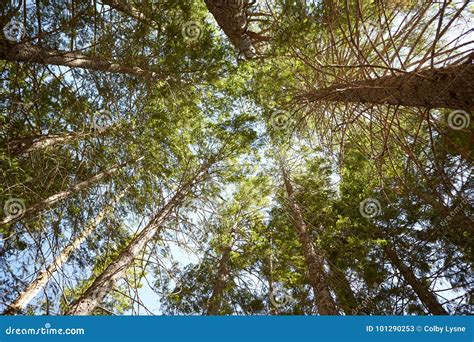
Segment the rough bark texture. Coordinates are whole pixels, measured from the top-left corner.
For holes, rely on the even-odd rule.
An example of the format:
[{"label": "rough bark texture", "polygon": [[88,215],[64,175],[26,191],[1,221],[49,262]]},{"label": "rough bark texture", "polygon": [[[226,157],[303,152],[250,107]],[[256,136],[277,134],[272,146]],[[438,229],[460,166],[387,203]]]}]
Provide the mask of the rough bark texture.
[{"label": "rough bark texture", "polygon": [[226,287],[229,276],[229,267],[231,248],[226,246],[223,250],[222,255],[220,260],[217,274],[214,281],[213,287],[212,294],[209,300],[207,311],[207,315],[218,315],[220,312],[225,286]]},{"label": "rough bark texture", "polygon": [[111,264],[97,277],[91,285],[70,307],[64,315],[88,315],[102,302],[105,297],[113,288],[117,280],[120,279],[132,263],[135,258],[160,231],[162,225],[171,213],[173,209],[180,205],[186,194],[208,171],[209,162],[203,165],[193,178],[182,186],[176,193],[157,213],[147,225],[127,246]]},{"label": "rough bark texture", "polygon": [[53,205],[63,199],[76,192],[86,189],[92,185],[92,184],[96,183],[105,177],[110,175],[114,173],[122,167],[124,166],[116,164],[108,170],[101,172],[93,176],[88,179],[78,183],[73,186],[67,190],[58,193],[48,197],[29,207],[25,210],[22,216],[14,217],[16,216],[6,216],[0,221],[0,225],[5,224],[9,224],[14,222],[20,219],[23,215],[25,216],[40,212]]},{"label": "rough bark texture", "polygon": [[436,315],[448,315],[448,313],[438,301],[433,293],[418,279],[410,268],[408,268],[398,256],[395,250],[390,247],[391,246],[386,245],[384,249],[386,254],[390,261],[399,271],[403,277],[416,293],[420,300],[425,306],[431,314]]},{"label": "rough bark texture", "polygon": [[158,79],[169,79],[158,73],[150,71],[137,66],[127,65],[114,61],[110,61],[96,57],[92,57],[76,52],[72,52],[57,50],[26,43],[16,44],[3,39],[0,43],[0,59],[18,62],[29,62],[47,65],[56,65],[65,66],[73,68],[79,68],[97,71],[126,74],[134,76],[145,77],[150,77]]},{"label": "rough bark texture", "polygon": [[13,302],[9,306],[3,313],[3,315],[12,315],[17,313],[27,305],[46,285],[52,277],[55,272],[62,268],[62,267],[69,259],[72,254],[95,230],[107,214],[111,212],[115,206],[125,194],[126,190],[123,190],[112,202],[112,203],[104,207],[95,218],[90,221],[82,232],[69,243],[45,270],[41,272]]},{"label": "rough bark texture", "polygon": [[330,87],[311,91],[297,97],[305,102],[336,101],[375,104],[385,104],[415,107],[456,109],[469,111],[474,110],[474,64],[469,63],[439,68],[382,77],[378,79],[366,80],[343,84],[337,84]]},{"label": "rough bark texture", "polygon": [[330,292],[328,283],[324,268],[324,259],[320,251],[314,246],[301,210],[294,197],[294,191],[284,167],[281,167],[285,186],[288,197],[288,201],[292,212],[300,242],[302,246],[305,259],[309,275],[309,280],[314,292],[318,312],[322,315],[339,315],[339,313]]},{"label": "rough bark texture", "polygon": [[251,58],[255,57],[255,50],[252,44],[251,34],[247,30],[247,16],[245,8],[247,1],[243,0],[205,0],[206,5],[216,20],[218,24],[227,36],[233,45],[247,58]]}]

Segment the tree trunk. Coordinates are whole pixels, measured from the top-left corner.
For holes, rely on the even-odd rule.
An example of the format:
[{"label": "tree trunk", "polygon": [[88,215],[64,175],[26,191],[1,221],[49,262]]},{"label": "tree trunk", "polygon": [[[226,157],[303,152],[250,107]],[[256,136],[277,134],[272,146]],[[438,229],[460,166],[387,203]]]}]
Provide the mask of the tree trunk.
[{"label": "tree trunk", "polygon": [[8,142],[8,147],[12,155],[19,155],[29,153],[59,144],[63,144],[77,139],[85,137],[89,135],[88,133],[70,133],[72,134],[58,135],[54,135],[40,136],[21,138],[15,139]]},{"label": "tree trunk", "polygon": [[130,242],[127,246],[111,264],[99,275],[95,279],[88,289],[74,302],[66,312],[65,315],[88,315],[99,305],[114,286],[117,280],[122,277],[135,258],[160,231],[162,225],[175,208],[180,205],[185,197],[186,193],[190,191],[195,184],[200,181],[207,172],[210,164],[208,160],[200,169],[189,181],[185,183],[165,205],[158,212],[142,231],[135,237]]},{"label": "tree trunk", "polygon": [[229,264],[230,260],[231,248],[227,246],[225,246],[219,263],[218,271],[214,281],[213,287],[212,294],[209,300],[207,311],[207,315],[218,315],[220,312],[225,286],[226,287],[229,276]]},{"label": "tree trunk", "polygon": [[230,40],[233,45],[247,58],[251,58],[255,57],[255,51],[252,45],[251,37],[247,31],[247,17],[244,5],[246,1],[242,0],[205,0],[208,9],[214,17],[218,24]]},{"label": "tree trunk", "polygon": [[97,174],[93,176],[86,180],[80,182],[76,184],[67,190],[58,193],[48,197],[33,205],[29,207],[24,210],[23,215],[19,216],[7,216],[0,221],[0,225],[6,224],[10,224],[20,219],[21,217],[45,210],[48,206],[49,207],[72,194],[85,189],[96,183],[105,177],[110,175],[114,173],[124,166],[125,164],[120,165],[116,164],[114,166],[107,170]]},{"label": "tree trunk", "polygon": [[428,69],[396,75],[387,76],[376,79],[357,81],[350,83],[333,85],[327,88],[315,90],[299,95],[297,98],[304,102],[311,102],[330,101],[364,103],[379,105],[396,105],[412,107],[439,108],[444,108],[470,111],[474,109],[474,64],[469,63],[444,67],[436,69]]},{"label": "tree trunk", "polygon": [[97,216],[88,223],[86,227],[73,241],[69,243],[45,270],[41,272],[13,302],[3,313],[3,315],[13,315],[25,307],[46,285],[52,277],[55,272],[62,268],[63,265],[67,262],[74,251],[78,249],[83,242],[92,234],[108,213],[112,211],[114,207],[124,196],[129,187],[128,187],[113,199],[111,204],[107,205],[99,212]]},{"label": "tree trunk", "polygon": [[296,225],[297,231],[302,248],[308,270],[310,283],[313,289],[317,307],[320,315],[339,315],[338,311],[330,292],[328,283],[324,268],[324,259],[320,250],[317,249],[312,242],[309,232],[300,207],[296,201],[294,195],[294,191],[284,167],[282,164],[281,169],[291,211]]},{"label": "tree trunk", "polygon": [[65,66],[73,68],[79,68],[97,71],[126,74],[134,76],[145,77],[149,77],[157,79],[171,79],[167,77],[157,72],[151,71],[137,66],[122,64],[121,62],[105,60],[97,57],[92,57],[76,52],[72,52],[57,50],[26,43],[16,44],[3,39],[0,43],[0,59],[17,62],[29,62],[47,65],[56,65]]},{"label": "tree trunk", "polygon": [[[273,276],[273,261],[272,256],[271,254],[268,258],[268,273],[267,278],[269,292],[268,290],[268,297],[274,296]],[[277,309],[274,305],[270,305],[270,315],[275,315],[279,314]],[[273,241],[271,241],[272,247],[273,245]]]},{"label": "tree trunk", "polygon": [[403,262],[398,256],[395,250],[388,245],[387,244],[384,248],[385,253],[391,262],[399,271],[403,277],[416,293],[420,300],[429,311],[432,315],[448,315],[448,313],[437,300],[434,294],[418,279],[410,268],[406,266]]}]

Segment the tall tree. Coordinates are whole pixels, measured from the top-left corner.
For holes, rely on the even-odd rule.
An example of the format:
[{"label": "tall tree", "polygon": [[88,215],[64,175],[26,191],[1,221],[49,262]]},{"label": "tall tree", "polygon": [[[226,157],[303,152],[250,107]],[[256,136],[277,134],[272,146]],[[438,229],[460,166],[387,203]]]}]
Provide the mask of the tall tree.
[{"label": "tall tree", "polygon": [[4,315],[11,315],[16,313],[25,307],[46,285],[57,271],[61,269],[68,260],[73,252],[93,233],[104,218],[107,215],[111,212],[125,194],[126,190],[124,190],[116,196],[112,202],[104,207],[86,226],[82,232],[72,240],[48,266],[32,281],[28,285],[9,306],[8,309],[3,312]]},{"label": "tall tree", "polygon": [[313,289],[318,311],[321,315],[338,315],[339,313],[331,294],[324,266],[325,261],[321,251],[315,248],[314,244],[312,243],[308,228],[303,216],[302,211],[294,196],[294,190],[289,177],[288,173],[282,159],[280,162],[280,168],[288,200],[288,204],[294,219],[295,228],[298,234],[305,258],[309,275],[309,280]]}]

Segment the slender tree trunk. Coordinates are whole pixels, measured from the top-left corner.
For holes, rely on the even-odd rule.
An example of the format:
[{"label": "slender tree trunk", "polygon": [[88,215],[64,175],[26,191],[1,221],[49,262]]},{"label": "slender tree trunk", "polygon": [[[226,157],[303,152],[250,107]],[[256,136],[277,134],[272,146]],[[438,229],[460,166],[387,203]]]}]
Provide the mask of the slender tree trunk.
[{"label": "slender tree trunk", "polygon": [[448,313],[443,307],[437,300],[435,295],[419,280],[410,268],[405,265],[403,261],[399,258],[395,250],[388,245],[387,244],[384,248],[385,253],[391,262],[399,271],[403,277],[416,293],[420,300],[425,306],[431,314],[436,315],[448,315]]},{"label": "slender tree trunk", "polygon": [[470,63],[434,69],[428,69],[396,75],[387,76],[376,79],[357,81],[351,83],[339,84],[301,94],[297,98],[304,102],[313,102],[330,101],[363,103],[384,105],[384,104],[416,107],[457,109],[469,111],[474,110],[474,64]]},{"label": "slender tree trunk", "polygon": [[[267,278],[269,290],[269,291],[268,295],[270,299],[274,294],[273,277],[273,262],[272,255],[270,255],[268,259],[268,273]],[[276,315],[279,313],[278,312],[277,308],[273,305],[271,305],[270,308],[270,315]],[[273,246],[273,241],[271,243]]]},{"label": "slender tree trunk", "polygon": [[112,211],[114,207],[124,196],[129,187],[128,187],[113,199],[111,204],[107,205],[99,212],[97,216],[88,223],[83,231],[69,243],[45,270],[41,272],[13,302],[3,313],[3,315],[13,315],[25,307],[46,285],[52,277],[55,272],[62,268],[63,265],[67,262],[74,251],[78,249],[83,242],[95,231],[97,227],[102,221],[106,215]]},{"label": "slender tree trunk", "polygon": [[64,315],[88,315],[102,302],[105,297],[113,288],[117,280],[121,278],[138,254],[141,253],[146,246],[160,231],[163,224],[175,208],[181,204],[186,195],[196,183],[200,181],[207,172],[210,165],[208,160],[200,169],[194,176],[194,177],[184,184],[166,204],[158,212],[142,231],[135,237],[130,242],[127,246],[111,264],[99,275],[95,279],[89,287],[70,307]]},{"label": "slender tree trunk", "polygon": [[15,139],[8,142],[8,146],[11,154],[15,155],[19,155],[33,152],[39,150],[54,146],[60,144],[64,144],[68,142],[83,138],[91,134],[89,133],[70,133],[72,134],[58,135],[54,135],[40,136],[21,138]]},{"label": "slender tree trunk", "polygon": [[167,77],[157,72],[148,70],[138,66],[127,65],[117,61],[109,61],[101,58],[88,56],[78,52],[71,52],[52,49],[38,46],[28,43],[16,44],[3,39],[0,43],[0,59],[17,62],[29,62],[47,65],[56,65],[65,66],[73,68],[79,68],[97,71],[126,74],[134,76],[145,77],[150,77],[156,79],[171,79]]},{"label": "slender tree trunk", "polygon": [[229,276],[229,266],[231,250],[229,246],[223,248],[222,256],[220,260],[217,274],[214,281],[212,293],[211,297],[210,297],[207,309],[207,315],[218,315],[222,304],[223,296],[225,287],[226,287]]},{"label": "slender tree trunk", "polygon": [[30,215],[37,212],[40,212],[53,205],[63,199],[66,198],[72,194],[88,188],[102,179],[116,172],[124,166],[124,164],[120,165],[116,164],[114,166],[107,170],[99,173],[93,176],[86,180],[80,182],[76,184],[67,190],[58,193],[50,196],[27,208],[25,210],[22,216],[7,216],[0,221],[0,225],[6,224],[10,224],[20,219],[23,215],[25,216]]},{"label": "slender tree trunk", "polygon": [[114,286],[116,281],[124,274],[137,255],[144,249],[146,245],[155,235],[159,234],[162,225],[171,213],[174,208],[180,203],[179,197],[175,196],[160,210],[141,232],[129,244],[119,255],[94,281],[91,285],[70,307],[64,315],[88,315],[98,306]]},{"label": "slender tree trunk", "polygon": [[302,213],[301,209],[295,199],[293,187],[290,182],[289,178],[283,165],[282,164],[281,169],[290,207],[294,218],[300,242],[302,246],[305,259],[308,270],[310,283],[313,289],[317,307],[320,315],[339,315],[338,311],[330,292],[328,283],[324,268],[324,259],[320,250],[317,249],[312,242],[307,226]]}]

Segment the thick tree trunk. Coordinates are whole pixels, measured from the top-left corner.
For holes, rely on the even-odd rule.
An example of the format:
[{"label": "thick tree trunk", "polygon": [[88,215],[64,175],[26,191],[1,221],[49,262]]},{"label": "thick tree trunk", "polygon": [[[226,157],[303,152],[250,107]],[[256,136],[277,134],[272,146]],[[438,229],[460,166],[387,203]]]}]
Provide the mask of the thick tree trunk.
[{"label": "thick tree trunk", "polygon": [[255,51],[252,42],[251,36],[247,30],[247,17],[244,5],[248,2],[247,1],[241,0],[205,0],[208,9],[212,14],[221,28],[230,40],[233,45],[247,58],[251,58],[255,57]]},{"label": "thick tree trunk", "polygon": [[138,254],[141,253],[146,246],[160,231],[163,224],[175,208],[181,204],[186,195],[192,188],[208,171],[210,160],[200,168],[194,177],[184,184],[166,204],[158,212],[142,231],[134,238],[130,242],[127,246],[111,264],[98,276],[90,286],[70,307],[64,315],[88,315],[102,302],[105,297],[113,288],[117,280],[121,278]]},{"label": "thick tree trunk", "polygon": [[106,215],[112,211],[114,207],[124,196],[128,188],[128,187],[113,199],[111,204],[107,205],[100,211],[96,217],[89,222],[84,230],[68,244],[46,269],[40,273],[14,301],[9,306],[3,313],[3,315],[12,315],[18,312],[26,306],[46,285],[52,277],[55,272],[62,268],[63,265],[67,262],[74,251],[78,249],[83,242],[95,231],[97,227],[102,221]]},{"label": "thick tree trunk", "polygon": [[330,101],[364,103],[378,105],[386,104],[413,107],[438,108],[444,108],[470,111],[474,109],[474,64],[471,63],[424,70],[396,75],[387,76],[376,79],[357,81],[345,84],[337,84],[330,87],[311,91],[296,97],[304,102],[319,102]]},{"label": "thick tree trunk", "polygon": [[396,267],[403,277],[416,293],[420,300],[425,306],[431,314],[436,315],[448,315],[448,313],[443,307],[437,300],[435,296],[416,276],[410,268],[406,266],[403,262],[398,256],[395,250],[388,245],[384,246],[384,250],[391,263]]},{"label": "thick tree trunk", "polygon": [[283,166],[281,166],[281,169],[290,207],[294,218],[300,242],[302,246],[305,259],[308,270],[310,283],[313,289],[317,307],[320,315],[340,315],[331,295],[327,279],[324,268],[324,258],[319,250],[315,248],[310,236],[307,226],[302,213],[301,209],[295,199],[293,187],[290,182],[289,178]]},{"label": "thick tree trunk", "polygon": [[220,260],[217,274],[214,281],[213,286],[212,294],[209,300],[207,310],[207,315],[218,315],[222,304],[223,296],[225,287],[226,287],[229,276],[229,264],[230,260],[231,248],[226,246],[223,250],[222,255]]},{"label": "thick tree trunk", "polygon": [[47,65],[56,65],[65,66],[73,68],[79,68],[97,71],[126,74],[134,76],[145,77],[149,77],[157,79],[169,79],[169,78],[157,72],[152,71],[136,66],[130,65],[126,65],[116,61],[110,61],[95,57],[91,57],[78,52],[72,52],[57,50],[26,43],[16,44],[3,39],[0,43],[0,59],[17,62],[29,62]]},{"label": "thick tree trunk", "polygon": [[22,216],[7,216],[0,221],[0,225],[6,224],[10,224],[18,220],[23,216],[31,215],[37,212],[40,212],[51,206],[72,194],[88,188],[102,179],[114,173],[124,166],[124,164],[120,165],[116,164],[114,166],[107,170],[99,173],[93,176],[86,180],[80,182],[76,184],[67,190],[58,193],[48,197],[33,205],[27,208],[24,212]]},{"label": "thick tree trunk", "polygon": [[54,135],[40,136],[21,138],[15,139],[8,142],[8,147],[12,155],[19,155],[33,152],[39,150],[54,146],[60,144],[64,144],[71,141],[85,137],[89,135],[89,133],[70,133],[72,134],[58,135]]}]

